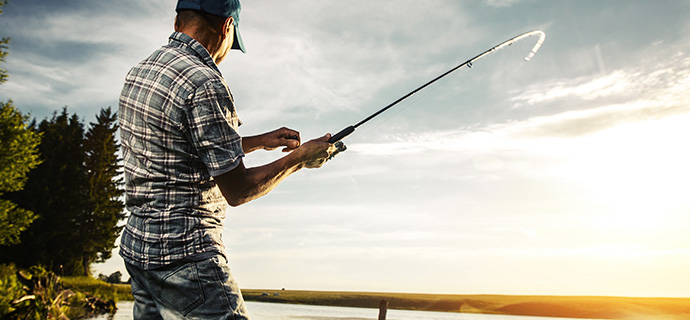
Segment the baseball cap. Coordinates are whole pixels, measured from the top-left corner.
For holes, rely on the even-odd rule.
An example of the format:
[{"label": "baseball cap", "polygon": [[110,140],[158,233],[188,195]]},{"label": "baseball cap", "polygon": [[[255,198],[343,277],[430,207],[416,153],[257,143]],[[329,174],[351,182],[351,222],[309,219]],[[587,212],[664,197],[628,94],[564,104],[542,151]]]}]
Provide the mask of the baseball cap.
[{"label": "baseball cap", "polygon": [[190,10],[197,10],[218,16],[224,17],[226,18],[231,17],[233,18],[234,32],[234,39],[232,49],[236,49],[241,50],[244,54],[246,51],[242,39],[240,35],[238,26],[239,24],[239,16],[241,8],[239,0],[179,0],[177,4],[176,11],[189,9]]}]

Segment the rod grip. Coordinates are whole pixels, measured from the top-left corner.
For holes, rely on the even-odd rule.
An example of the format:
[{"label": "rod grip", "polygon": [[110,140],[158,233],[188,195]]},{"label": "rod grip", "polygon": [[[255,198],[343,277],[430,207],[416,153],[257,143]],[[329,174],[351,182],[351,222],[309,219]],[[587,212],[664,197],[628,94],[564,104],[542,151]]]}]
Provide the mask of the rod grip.
[{"label": "rod grip", "polygon": [[329,143],[334,143],[341,140],[342,139],[350,134],[355,131],[355,127],[351,125],[345,128],[331,137],[329,141]]}]

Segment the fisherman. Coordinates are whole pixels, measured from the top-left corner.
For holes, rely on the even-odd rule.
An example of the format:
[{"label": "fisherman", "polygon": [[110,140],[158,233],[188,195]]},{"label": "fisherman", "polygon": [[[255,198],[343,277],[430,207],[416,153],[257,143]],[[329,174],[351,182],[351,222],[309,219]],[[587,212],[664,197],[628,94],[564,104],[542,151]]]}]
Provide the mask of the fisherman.
[{"label": "fisherman", "polygon": [[[329,141],[330,133],[301,145],[299,132],[285,127],[257,136],[241,137],[238,132],[240,123],[231,93],[218,67],[232,48],[246,52],[238,29],[240,8],[239,0],[178,0],[174,31],[169,38],[169,43],[135,66],[127,74],[119,102],[119,120],[125,171],[126,205],[130,215],[122,233],[120,251],[130,275],[134,300],[134,319],[249,319],[241,293],[230,272],[222,239],[223,227],[227,205],[238,206],[268,193],[289,175],[303,168],[320,168],[337,150]],[[245,154],[261,149],[271,150],[281,147],[287,155],[263,166],[246,168],[242,161]]]}]

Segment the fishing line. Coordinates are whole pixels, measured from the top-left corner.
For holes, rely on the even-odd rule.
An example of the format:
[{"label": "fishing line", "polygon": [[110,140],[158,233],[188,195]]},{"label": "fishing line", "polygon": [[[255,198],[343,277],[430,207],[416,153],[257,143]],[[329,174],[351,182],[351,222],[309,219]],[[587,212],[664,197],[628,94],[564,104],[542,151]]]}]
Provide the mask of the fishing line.
[{"label": "fishing line", "polygon": [[501,49],[527,37],[534,36],[539,36],[538,40],[526,57],[524,58],[527,62],[535,55],[545,40],[545,32],[538,30],[531,31],[521,34],[499,44],[485,51],[457,66],[449,70],[419,87],[410,92],[372,114],[356,124],[347,127],[331,137],[329,141],[331,143],[335,143],[339,151],[344,151],[345,147],[341,140],[355,131],[355,129],[418,92],[423,89],[453,72],[465,66],[472,68],[474,62],[489,54]]},{"label": "fishing line", "polygon": [[[383,124],[392,119],[396,117],[401,113],[408,109],[415,104],[420,100],[437,90],[441,86],[434,86],[420,95],[416,95],[410,99],[413,99],[406,103],[401,104],[397,111],[366,130],[361,132],[363,136],[366,135],[379,127]],[[442,83],[448,79],[444,79],[438,83]]]}]

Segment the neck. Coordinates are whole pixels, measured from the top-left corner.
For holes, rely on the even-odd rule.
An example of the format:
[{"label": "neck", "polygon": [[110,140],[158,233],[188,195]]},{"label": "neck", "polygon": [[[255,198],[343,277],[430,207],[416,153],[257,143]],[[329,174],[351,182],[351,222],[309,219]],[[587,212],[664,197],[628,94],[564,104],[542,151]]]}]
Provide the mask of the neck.
[{"label": "neck", "polygon": [[187,34],[201,44],[209,53],[216,64],[220,64],[221,57],[223,50],[223,45],[224,36],[209,26],[200,26],[193,26],[176,29],[176,31]]}]

